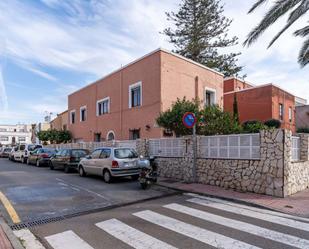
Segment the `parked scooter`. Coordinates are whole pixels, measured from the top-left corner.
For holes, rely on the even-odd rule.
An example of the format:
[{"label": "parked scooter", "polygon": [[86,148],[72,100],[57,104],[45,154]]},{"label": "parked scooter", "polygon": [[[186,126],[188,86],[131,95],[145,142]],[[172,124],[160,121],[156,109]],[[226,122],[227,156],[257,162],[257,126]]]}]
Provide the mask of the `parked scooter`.
[{"label": "parked scooter", "polygon": [[144,189],[150,188],[151,184],[157,182],[157,165],[155,161],[155,157],[151,157],[147,160],[149,160],[150,164],[146,166],[146,165],[141,167],[140,175],[139,177],[139,181],[143,190]]}]

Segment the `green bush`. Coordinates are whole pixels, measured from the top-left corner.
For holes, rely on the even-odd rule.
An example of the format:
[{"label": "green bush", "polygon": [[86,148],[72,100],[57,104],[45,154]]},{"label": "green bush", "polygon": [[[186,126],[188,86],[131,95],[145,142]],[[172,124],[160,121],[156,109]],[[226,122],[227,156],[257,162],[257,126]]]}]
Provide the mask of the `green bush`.
[{"label": "green bush", "polygon": [[309,133],[309,127],[302,127],[297,129],[297,133]]},{"label": "green bush", "polygon": [[252,121],[247,121],[243,123],[242,127],[243,129],[243,133],[257,133],[261,130],[265,130],[269,129],[269,127],[265,125],[261,122],[256,120],[250,120]]},{"label": "green bush", "polygon": [[271,119],[266,121],[265,120],[264,125],[265,125],[271,128],[280,128],[281,126],[281,121],[276,119]]}]

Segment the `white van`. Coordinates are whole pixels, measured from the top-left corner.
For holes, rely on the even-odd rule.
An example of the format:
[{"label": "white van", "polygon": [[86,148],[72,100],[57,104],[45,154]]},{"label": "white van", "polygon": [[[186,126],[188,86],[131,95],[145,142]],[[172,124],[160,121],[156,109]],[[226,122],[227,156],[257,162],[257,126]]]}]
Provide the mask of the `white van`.
[{"label": "white van", "polygon": [[18,149],[13,154],[14,160],[17,161],[24,163],[26,163],[30,152],[33,151],[38,148],[42,148],[42,145],[30,144],[20,144],[19,146],[18,144]]}]

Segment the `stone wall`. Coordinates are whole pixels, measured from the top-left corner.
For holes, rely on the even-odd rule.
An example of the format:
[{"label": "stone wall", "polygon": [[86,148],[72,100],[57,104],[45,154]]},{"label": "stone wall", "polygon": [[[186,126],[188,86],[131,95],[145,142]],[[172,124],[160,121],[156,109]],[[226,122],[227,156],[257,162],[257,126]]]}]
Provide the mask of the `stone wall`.
[{"label": "stone wall", "polygon": [[[279,130],[261,131],[260,136],[260,160],[242,160],[220,159],[209,159],[197,158],[197,182],[217,186],[244,191],[281,197],[290,195],[305,189],[309,187],[309,134],[299,134],[301,147],[300,152],[300,161],[292,161],[292,134],[289,130]],[[184,158],[158,158],[159,172],[161,176],[189,182],[193,182],[193,163],[192,142],[192,138],[186,138],[188,146],[187,153]]]},{"label": "stone wall", "polygon": [[299,134],[301,141],[300,140],[301,145],[301,149],[300,156],[301,161],[295,162],[291,161],[291,133],[286,131],[285,140],[285,154],[284,181],[284,196],[288,196],[303,190],[309,187],[309,173],[308,149],[309,134]]}]

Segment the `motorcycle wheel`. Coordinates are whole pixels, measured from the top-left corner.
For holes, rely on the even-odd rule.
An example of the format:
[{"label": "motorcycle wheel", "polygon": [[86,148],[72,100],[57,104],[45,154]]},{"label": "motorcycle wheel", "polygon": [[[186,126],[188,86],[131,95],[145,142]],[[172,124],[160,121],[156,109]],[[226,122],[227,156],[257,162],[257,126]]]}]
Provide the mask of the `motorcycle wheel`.
[{"label": "motorcycle wheel", "polygon": [[146,183],[141,183],[141,186],[143,190],[146,190],[148,188],[148,184]]}]

